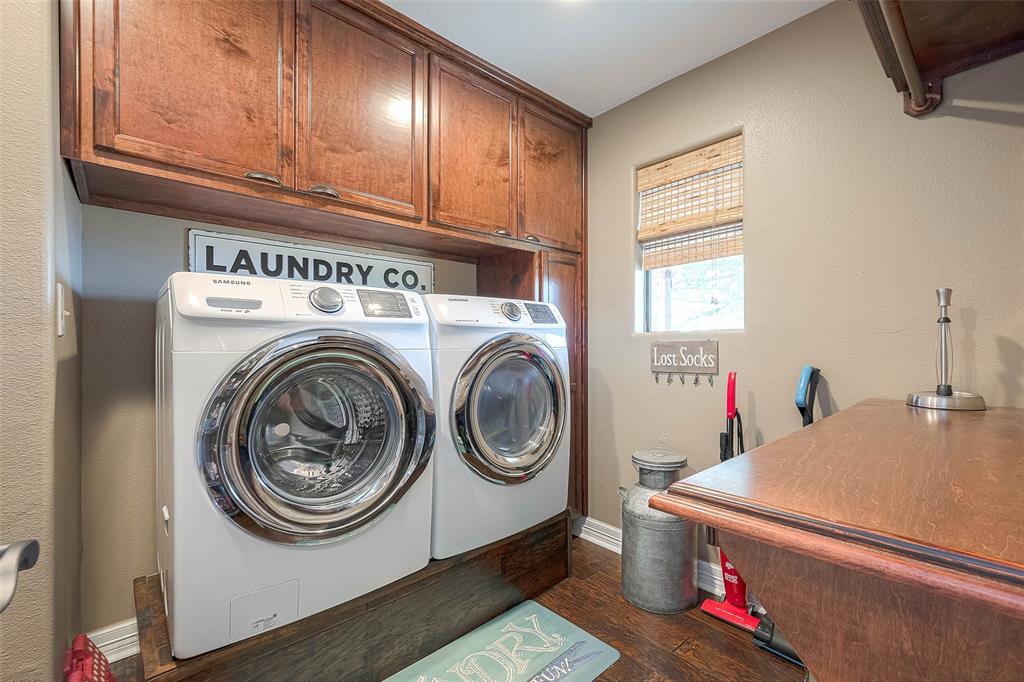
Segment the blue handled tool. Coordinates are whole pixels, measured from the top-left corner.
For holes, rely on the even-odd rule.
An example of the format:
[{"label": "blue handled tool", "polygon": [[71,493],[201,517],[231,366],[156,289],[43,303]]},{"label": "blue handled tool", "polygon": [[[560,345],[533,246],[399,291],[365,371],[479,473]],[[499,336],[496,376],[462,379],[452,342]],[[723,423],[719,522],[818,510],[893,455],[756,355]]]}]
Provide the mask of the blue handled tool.
[{"label": "blue handled tool", "polygon": [[802,417],[804,427],[813,423],[814,418],[813,414],[814,402],[820,373],[819,369],[810,364],[808,364],[803,367],[796,391],[795,402],[796,406]]}]

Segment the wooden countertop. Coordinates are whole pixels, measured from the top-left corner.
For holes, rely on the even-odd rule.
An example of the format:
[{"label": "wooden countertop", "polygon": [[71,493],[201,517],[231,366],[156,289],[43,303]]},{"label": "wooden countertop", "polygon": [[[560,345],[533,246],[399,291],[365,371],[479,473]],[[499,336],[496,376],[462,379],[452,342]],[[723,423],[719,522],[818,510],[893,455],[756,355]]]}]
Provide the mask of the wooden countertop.
[{"label": "wooden countertop", "polygon": [[869,399],[796,432],[677,483],[652,501],[653,507],[716,524],[720,516],[772,524],[861,545],[1018,587],[1024,586],[1024,409],[992,408],[983,412],[957,412],[912,408],[899,401]]}]

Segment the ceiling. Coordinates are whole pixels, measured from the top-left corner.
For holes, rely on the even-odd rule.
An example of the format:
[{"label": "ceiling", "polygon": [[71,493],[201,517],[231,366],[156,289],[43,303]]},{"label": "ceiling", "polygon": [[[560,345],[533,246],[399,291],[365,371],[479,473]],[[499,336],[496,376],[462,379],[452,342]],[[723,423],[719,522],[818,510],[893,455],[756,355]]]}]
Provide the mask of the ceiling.
[{"label": "ceiling", "polygon": [[672,78],[731,51],[822,6],[829,0],[388,0],[384,2],[441,35],[586,114],[596,116]]}]

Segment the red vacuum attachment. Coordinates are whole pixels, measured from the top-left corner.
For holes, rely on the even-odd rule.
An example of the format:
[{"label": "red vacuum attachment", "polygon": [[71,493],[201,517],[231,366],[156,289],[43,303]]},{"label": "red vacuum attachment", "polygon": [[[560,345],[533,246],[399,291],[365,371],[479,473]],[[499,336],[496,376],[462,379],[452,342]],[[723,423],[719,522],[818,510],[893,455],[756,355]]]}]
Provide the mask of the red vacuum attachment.
[{"label": "red vacuum attachment", "polygon": [[720,547],[719,552],[725,591],[725,599],[721,601],[710,599],[705,599],[701,606],[701,610],[716,618],[747,631],[754,632],[760,620],[750,613],[746,598],[746,586],[743,580]]},{"label": "red vacuum attachment", "polygon": [[[701,606],[701,610],[716,618],[753,633],[760,620],[751,614],[746,597],[746,585],[723,551],[719,548],[720,559],[725,591],[725,600],[705,599]],[[738,425],[738,453],[742,453],[744,449],[742,430],[742,421],[736,406],[736,372],[730,372],[728,376],[727,391],[727,412],[726,431],[720,434],[720,459],[724,461],[734,456],[737,452],[734,448],[735,438]]]}]

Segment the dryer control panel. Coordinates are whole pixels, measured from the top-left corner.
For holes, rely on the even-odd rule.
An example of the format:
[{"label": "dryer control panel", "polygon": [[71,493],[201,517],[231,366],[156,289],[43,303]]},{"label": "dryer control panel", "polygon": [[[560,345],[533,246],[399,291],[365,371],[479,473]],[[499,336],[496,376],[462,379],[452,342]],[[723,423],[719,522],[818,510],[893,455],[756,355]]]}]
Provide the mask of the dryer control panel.
[{"label": "dryer control panel", "polygon": [[497,298],[430,294],[423,297],[434,318],[438,324],[479,327],[538,328],[560,328],[565,326],[565,322],[555,305],[549,303]]}]

